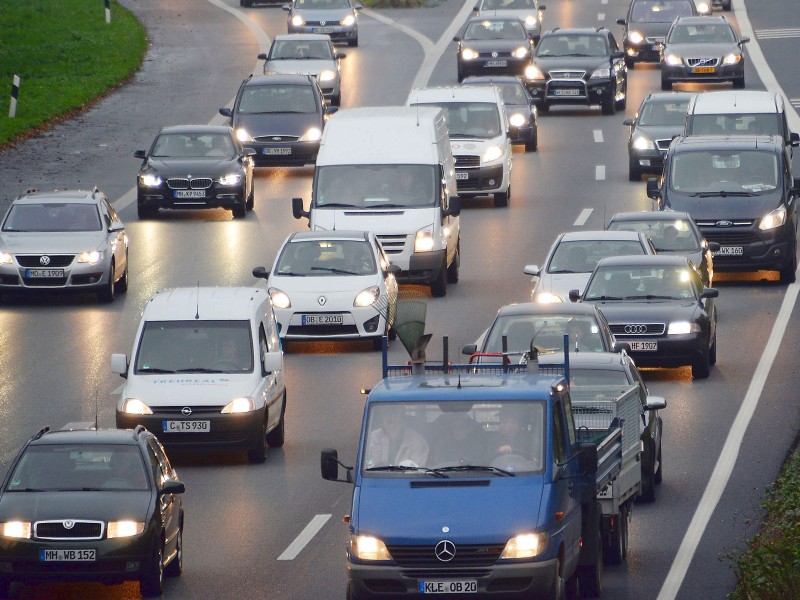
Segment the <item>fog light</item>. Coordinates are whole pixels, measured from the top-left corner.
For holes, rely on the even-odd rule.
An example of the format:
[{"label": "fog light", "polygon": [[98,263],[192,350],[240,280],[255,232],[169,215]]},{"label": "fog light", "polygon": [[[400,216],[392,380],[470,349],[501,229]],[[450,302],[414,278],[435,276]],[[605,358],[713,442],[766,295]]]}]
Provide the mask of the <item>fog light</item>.
[{"label": "fog light", "polygon": [[375,332],[378,327],[380,319],[380,315],[377,315],[372,318],[364,322],[364,328],[366,332],[371,333]]},{"label": "fog light", "polygon": [[643,166],[649,166],[651,165],[651,161],[648,159],[641,159],[640,161],[640,165]]},{"label": "fog light", "polygon": [[488,184],[493,187],[497,184],[496,183],[494,179],[490,179],[489,181],[488,179]]}]

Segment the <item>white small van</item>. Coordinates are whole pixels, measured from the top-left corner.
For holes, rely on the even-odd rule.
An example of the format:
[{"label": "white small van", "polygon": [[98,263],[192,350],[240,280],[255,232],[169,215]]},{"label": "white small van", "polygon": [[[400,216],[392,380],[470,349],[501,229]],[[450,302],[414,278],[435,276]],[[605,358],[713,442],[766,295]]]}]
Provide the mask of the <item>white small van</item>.
[{"label": "white small van", "polygon": [[447,284],[458,282],[460,261],[460,200],[457,194],[454,165],[444,114],[439,108],[365,107],[339,111],[330,118],[324,130],[316,163],[309,209],[304,211],[303,198],[293,198],[293,214],[296,219],[308,218],[311,230],[349,230],[370,231],[376,235],[388,259],[401,269],[399,281],[430,285],[432,296],[446,296]]},{"label": "white small van", "polygon": [[116,409],[116,427],[131,428],[141,424],[154,433],[165,446],[189,446],[207,449],[232,447],[246,449],[250,462],[265,462],[267,446],[280,447],[284,442],[286,395],[282,352],[272,305],[266,289],[246,287],[201,287],[197,286],[157,292],[146,304],[137,332],[130,360],[123,354],[111,355],[111,370],[126,379]]},{"label": "white small van", "polygon": [[460,197],[492,195],[495,206],[502,207],[507,206],[511,193],[512,146],[509,131],[509,124],[501,94],[495,86],[466,87],[436,87],[412,90],[406,103],[410,106],[430,106],[439,107],[446,111],[446,116]]}]

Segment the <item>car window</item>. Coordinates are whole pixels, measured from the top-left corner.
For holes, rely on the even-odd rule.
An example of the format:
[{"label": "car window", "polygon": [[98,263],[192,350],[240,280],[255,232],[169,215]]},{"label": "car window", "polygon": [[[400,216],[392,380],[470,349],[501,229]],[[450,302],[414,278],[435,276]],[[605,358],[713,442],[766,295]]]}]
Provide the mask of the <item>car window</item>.
[{"label": "car window", "polygon": [[564,334],[568,335],[570,349],[587,352],[599,352],[611,350],[605,347],[605,341],[596,320],[591,316],[560,314],[522,314],[518,315],[501,315],[497,317],[488,334],[483,352],[492,353],[501,353],[503,348],[503,338],[506,338],[508,352],[512,354],[521,354],[530,350],[532,344],[542,353],[561,352],[564,348]]},{"label": "car window", "polygon": [[225,133],[194,134],[190,133],[161,133],[154,142],[150,155],[156,157],[195,158],[208,156],[213,157],[231,157],[236,153],[230,136]]},{"label": "car window", "polygon": [[523,85],[520,83],[515,82],[513,83],[495,83],[494,85],[500,89],[504,103],[508,105],[522,105],[529,104],[529,100]]},{"label": "car window", "polygon": [[2,230],[12,232],[79,232],[100,231],[102,227],[99,211],[95,204],[77,203],[61,203],[49,202],[39,204],[21,203],[12,205],[4,221]]},{"label": "car window", "polygon": [[595,369],[587,367],[576,367],[570,364],[570,373],[571,385],[584,386],[625,385],[630,383],[627,374],[621,370],[614,370],[599,368]]},{"label": "car window", "polygon": [[319,166],[315,169],[314,180],[315,191],[314,202],[316,207],[334,206],[339,207],[378,208],[389,207],[416,207],[433,206],[439,199],[437,188],[439,184],[438,166],[406,164],[380,164],[378,165],[337,165]]},{"label": "car window", "polygon": [[[677,153],[673,156],[669,178],[670,187],[675,190],[687,193],[695,193],[710,192],[714,194],[721,192],[740,192],[761,193],[776,189],[781,182],[782,172],[776,155],[770,152],[753,150],[733,151],[708,150]],[[737,195],[730,195],[730,201],[737,201]],[[715,201],[719,201],[715,195]]]},{"label": "car window", "polygon": [[666,1],[658,0],[641,0],[633,3],[631,12],[630,23],[671,23],[676,18],[680,16],[690,16],[694,14],[693,0],[670,0]]},{"label": "car window", "polygon": [[754,114],[692,114],[690,127],[692,135],[775,135],[783,137],[783,127],[781,117],[775,113],[758,113]]},{"label": "car window", "polygon": [[496,137],[501,131],[501,120],[497,105],[493,103],[483,102],[445,102],[441,103],[425,103],[420,105],[438,107],[443,109],[448,126],[450,138],[465,137],[475,137],[485,139]]},{"label": "car window", "polygon": [[350,5],[348,0],[295,0],[294,7],[299,9],[312,10],[322,10],[342,8],[348,8]]},{"label": "car window", "polygon": [[513,10],[538,9],[535,0],[483,0],[480,9],[485,11],[488,10]]},{"label": "car window", "polygon": [[730,26],[726,24],[698,24],[688,25],[675,25],[669,35],[668,43],[678,44],[679,43],[699,44],[708,43],[732,43],[736,41],[735,34]]},{"label": "car window", "polygon": [[648,101],[644,103],[639,112],[637,119],[637,124],[643,126],[684,126],[689,99],[688,97],[684,100],[674,100],[664,101],[658,100]]},{"label": "car window", "polygon": [[700,249],[701,241],[698,237],[695,230],[686,219],[664,220],[644,220],[629,220],[611,221],[607,229],[618,231],[634,231],[642,233],[650,239],[657,251],[696,251]]},{"label": "car window", "polygon": [[295,60],[299,59],[316,60],[333,60],[333,54],[330,45],[324,41],[310,40],[278,40],[273,43],[268,60],[283,60],[288,59]]},{"label": "car window", "polygon": [[343,240],[306,240],[291,242],[285,245],[278,258],[275,269],[275,275],[286,275],[316,277],[351,275],[361,276],[377,273],[377,266],[370,244],[365,241]]},{"label": "car window", "polygon": [[536,51],[536,55],[541,57],[576,56],[590,56],[599,57],[608,55],[607,40],[600,34],[555,34],[542,37]]},{"label": "car window", "polygon": [[177,477],[160,442],[155,438],[151,438],[148,442],[152,449],[158,463],[160,471],[166,479],[176,479]]},{"label": "car window", "polygon": [[240,114],[284,113],[318,113],[318,108],[313,88],[309,85],[251,85],[245,87],[242,92],[237,109]]},{"label": "car window", "polygon": [[503,40],[526,39],[527,35],[521,22],[517,21],[501,20],[487,20],[471,21],[467,26],[463,38],[465,40]]},{"label": "car window", "polygon": [[547,273],[589,273],[593,271],[597,263],[603,258],[612,256],[635,255],[647,254],[640,241],[636,240],[594,240],[566,241],[562,240],[556,248],[546,268]]},{"label": "car window", "polygon": [[696,299],[697,289],[697,273],[687,267],[674,265],[638,267],[628,266],[603,267],[596,270],[586,289],[584,300],[616,299],[620,300],[645,299],[652,296],[661,299]]}]

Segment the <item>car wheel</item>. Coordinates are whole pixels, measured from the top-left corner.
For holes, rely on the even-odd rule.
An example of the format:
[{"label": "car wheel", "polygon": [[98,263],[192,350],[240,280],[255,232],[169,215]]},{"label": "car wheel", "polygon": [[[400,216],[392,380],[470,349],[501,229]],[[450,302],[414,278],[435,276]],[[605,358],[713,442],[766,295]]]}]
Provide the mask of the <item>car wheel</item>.
[{"label": "car wheel", "polygon": [[663,434],[663,427],[661,423],[661,419],[659,417],[659,424],[660,434],[659,438],[657,454],[658,460],[658,467],[655,473],[654,480],[657,485],[659,485],[662,483],[663,475],[663,463],[662,446],[661,441]]},{"label": "car wheel", "polygon": [[628,532],[628,507],[624,505],[620,507],[617,519],[617,526],[603,553],[606,564],[620,564],[627,554]]},{"label": "car wheel", "polygon": [[252,211],[254,208],[254,201],[255,187],[253,182],[251,187],[251,191],[247,197],[245,207],[246,211]]},{"label": "car wheel", "polygon": [[274,448],[283,446],[285,442],[285,421],[286,399],[286,395],[284,392],[283,405],[278,425],[266,435],[266,441],[268,446]]},{"label": "car wheel", "polygon": [[157,597],[163,594],[164,573],[163,560],[163,545],[159,539],[155,554],[147,564],[140,580],[140,592],[143,597]]},{"label": "car wheel", "polygon": [[505,192],[497,192],[493,194],[494,204],[495,207],[507,207],[511,196],[511,187],[510,182]]},{"label": "car wheel", "polygon": [[550,106],[547,102],[543,101],[537,105],[538,112],[546,113],[550,111]]},{"label": "car wheel", "polygon": [[[646,503],[651,503],[655,501],[655,449],[649,452],[652,454],[652,458],[649,462],[649,466],[646,471],[643,468],[641,475],[641,486],[639,498],[640,501]],[[650,449],[650,445],[648,443],[648,450]]]},{"label": "car wheel", "polygon": [[[796,252],[795,252],[789,265],[780,271],[780,282],[782,283],[789,284],[794,283],[796,279],[797,261],[797,256]],[[792,243],[796,246],[796,241]]]},{"label": "car wheel", "polygon": [[106,283],[97,294],[98,300],[103,303],[110,303],[114,301],[115,297],[115,284],[114,280],[115,266],[113,260],[109,270],[109,277]]},{"label": "car wheel", "polygon": [[626,57],[624,60],[626,67],[626,68],[631,69],[631,70],[635,68],[635,61],[631,58]]},{"label": "car wheel", "polygon": [[453,284],[458,283],[459,279],[460,257],[460,238],[457,243],[456,252],[453,260],[450,265],[447,269],[447,279],[448,283]]},{"label": "car wheel", "polygon": [[601,110],[603,115],[614,115],[616,111],[616,105],[614,97],[612,92],[609,89],[606,94],[603,98],[601,102]]},{"label": "car wheel", "polygon": [[233,218],[236,219],[245,218],[247,210],[246,207],[246,201],[241,204],[235,205],[232,209]]},{"label": "car wheel", "polygon": [[623,97],[615,102],[615,107],[617,111],[624,112],[626,108],[627,104],[627,81],[625,81],[623,85],[622,94],[623,92]]},{"label": "car wheel", "polygon": [[431,284],[431,293],[433,297],[442,297],[446,296],[447,290],[447,271],[446,258],[445,258],[435,280]]},{"label": "car wheel", "polygon": [[165,568],[165,575],[172,577],[180,576],[182,572],[182,564],[183,560],[182,551],[182,541],[183,525],[181,522],[176,538],[176,552],[169,564]]},{"label": "car wheel", "polygon": [[705,348],[699,357],[695,358],[691,365],[692,369],[692,375],[693,379],[705,379],[710,375],[709,348]]},{"label": "car wheel", "polygon": [[642,172],[636,163],[635,159],[629,159],[629,181],[641,181]]},{"label": "car wheel", "polygon": [[124,272],[120,279],[116,283],[116,290],[121,293],[127,292],[129,285],[129,267],[126,261],[126,267]]},{"label": "car wheel", "polygon": [[538,132],[535,128],[530,138],[525,143],[525,152],[533,152],[537,151],[538,147]]},{"label": "car wheel", "polygon": [[333,105],[339,107],[341,104],[341,92],[335,96],[334,95],[331,99],[331,105]]},{"label": "car wheel", "polygon": [[673,85],[671,81],[666,78],[662,75],[661,80],[661,90],[664,91],[668,91],[672,90]]},{"label": "car wheel", "polygon": [[359,43],[358,38],[354,38],[356,39],[348,40],[348,46],[351,47],[358,47]]},{"label": "car wheel", "polygon": [[745,87],[745,79],[744,75],[741,76],[743,77],[732,80],[732,84],[734,89],[744,89]]},{"label": "car wheel", "polygon": [[143,202],[137,202],[137,215],[139,219],[149,219],[157,217],[158,209],[146,206]]},{"label": "car wheel", "polygon": [[555,576],[553,582],[548,598],[552,600],[566,600],[566,594],[565,583],[562,572],[561,562],[559,559],[556,565]]},{"label": "car wheel", "polygon": [[261,433],[260,438],[255,447],[250,449],[247,451],[248,461],[254,464],[260,464],[266,462],[267,446],[267,433],[266,429],[267,417],[265,413],[264,421],[261,426]]},{"label": "car wheel", "polygon": [[591,566],[585,566],[579,567],[579,586],[582,596],[587,597],[599,597],[602,593],[602,588],[603,564],[604,560],[602,551],[603,547],[602,543],[598,543],[598,556],[595,564]]},{"label": "car wheel", "polygon": [[709,350],[709,365],[714,366],[717,361],[717,339],[715,335],[711,346]]}]

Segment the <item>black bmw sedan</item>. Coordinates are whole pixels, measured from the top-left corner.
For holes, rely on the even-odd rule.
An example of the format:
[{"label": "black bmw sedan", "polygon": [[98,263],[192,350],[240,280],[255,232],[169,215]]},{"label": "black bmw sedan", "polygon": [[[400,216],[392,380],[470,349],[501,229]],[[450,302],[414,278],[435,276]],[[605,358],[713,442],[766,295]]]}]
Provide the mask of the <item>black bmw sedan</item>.
[{"label": "black bmw sedan", "polygon": [[617,341],[627,343],[637,364],[644,367],[678,367],[690,365],[695,379],[708,377],[717,355],[716,334],[717,315],[714,300],[718,295],[717,289],[703,287],[699,274],[689,260],[684,256],[657,255],[653,256],[625,256],[602,259],[597,265],[582,296],[577,289],[570,292],[570,299],[595,304],[603,312]]},{"label": "black bmw sedan", "polygon": [[184,510],[181,495],[185,491],[156,437],[141,426],[133,430],[68,429],[53,431],[46,427],[35,434],[17,455],[0,489],[0,597],[8,597],[13,582],[60,581],[96,581],[112,584],[139,579],[142,596],[158,596],[162,594],[165,575],[180,575],[182,568]]},{"label": "black bmw sedan", "polygon": [[138,150],[134,153],[135,157],[143,160],[137,179],[137,206],[139,219],[156,217],[160,208],[178,209],[223,208],[231,210],[235,218],[243,218],[254,205],[253,158],[254,150],[245,148],[234,136],[232,128],[225,126],[186,125],[165,127],[160,130],[148,151]]}]

